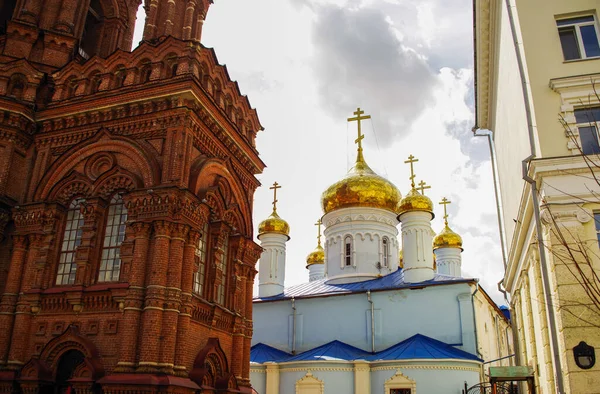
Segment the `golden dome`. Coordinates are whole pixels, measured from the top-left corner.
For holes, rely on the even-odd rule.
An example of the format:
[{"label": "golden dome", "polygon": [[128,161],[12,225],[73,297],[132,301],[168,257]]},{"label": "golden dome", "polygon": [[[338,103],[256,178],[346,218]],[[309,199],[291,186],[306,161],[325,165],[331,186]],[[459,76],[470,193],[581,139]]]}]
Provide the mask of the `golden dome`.
[{"label": "golden dome", "polygon": [[290,232],[289,224],[284,220],[277,214],[276,210],[273,210],[272,214],[265,220],[260,223],[258,229],[258,236],[267,233],[274,233],[286,235],[289,240],[289,230]]},{"label": "golden dome", "polygon": [[433,249],[444,248],[460,248],[462,251],[462,238],[458,234],[454,232],[449,228],[447,224],[446,224],[443,230],[434,238],[433,243]]},{"label": "golden dome", "polygon": [[324,250],[321,245],[318,245],[313,252],[312,252],[308,255],[306,260],[307,264],[307,268],[312,265],[317,264],[324,264]]},{"label": "golden dome", "polygon": [[371,207],[384,209],[396,213],[401,196],[400,192],[394,184],[382,177],[376,174],[365,162],[361,152],[359,151],[356,163],[344,178],[330,186],[322,195],[322,207],[325,214],[341,208],[354,207]]},{"label": "golden dome", "polygon": [[426,196],[420,193],[416,189],[412,188],[407,194],[400,202],[398,211],[399,215],[411,211],[422,211],[429,212],[434,218],[433,209],[433,204],[431,200]]}]

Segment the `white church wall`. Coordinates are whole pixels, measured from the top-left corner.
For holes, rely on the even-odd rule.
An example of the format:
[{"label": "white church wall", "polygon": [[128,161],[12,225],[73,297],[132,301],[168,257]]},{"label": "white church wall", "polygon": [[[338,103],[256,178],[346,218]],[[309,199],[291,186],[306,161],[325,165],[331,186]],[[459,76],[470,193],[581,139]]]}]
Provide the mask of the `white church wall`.
[{"label": "white church wall", "polygon": [[[463,344],[458,348],[475,354],[472,307],[469,294],[473,291],[467,283],[433,286],[413,290],[407,289],[371,293],[375,311],[376,352],[382,350],[416,334],[422,334],[453,345]],[[322,297],[295,299],[297,321],[296,344],[296,352],[302,352],[319,346],[336,339],[364,350],[371,351],[370,324],[370,307],[366,293],[341,296]],[[291,299],[274,302],[254,303],[254,332],[252,343],[265,343],[285,351],[291,352],[292,323],[293,315]]]},{"label": "white church wall", "polygon": [[265,367],[261,365],[251,365],[250,370],[250,380],[254,389],[260,394],[266,394],[266,374]]},{"label": "white church wall", "polygon": [[296,393],[296,383],[305,376],[309,372],[318,380],[323,381],[325,393],[354,394],[354,380],[353,363],[348,363],[338,364],[334,363],[328,364],[321,364],[317,366],[313,364],[309,365],[303,363],[301,364],[285,364],[280,366],[280,394],[291,394]]},{"label": "white church wall", "polygon": [[462,394],[462,390],[465,382],[470,386],[479,382],[479,372],[474,364],[465,365],[455,364],[446,365],[441,368],[430,365],[421,365],[415,364],[408,366],[404,366],[398,367],[397,365],[389,364],[378,366],[372,366],[371,379],[371,394],[389,394],[384,392],[385,382],[394,376],[399,369],[401,373],[409,379],[416,381],[416,392],[426,394]]}]

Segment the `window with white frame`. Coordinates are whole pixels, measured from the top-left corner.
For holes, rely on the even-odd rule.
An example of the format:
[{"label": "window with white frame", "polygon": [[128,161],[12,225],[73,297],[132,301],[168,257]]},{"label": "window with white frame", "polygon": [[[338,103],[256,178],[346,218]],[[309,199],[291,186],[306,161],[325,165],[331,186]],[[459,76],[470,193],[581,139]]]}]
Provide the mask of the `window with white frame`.
[{"label": "window with white frame", "polygon": [[589,108],[575,109],[574,112],[580,139],[580,146],[582,154],[600,154],[600,148],[598,132],[598,124],[600,121],[600,107],[591,107]]},{"label": "window with white frame", "polygon": [[81,205],[85,203],[84,199],[79,198],[72,201],[67,212],[67,216],[59,258],[56,280],[56,285],[69,285],[75,282],[77,266],[75,260],[76,249],[81,244],[82,234],[82,227],[84,223],[84,219],[80,209]]},{"label": "window with white frame", "polygon": [[389,240],[387,237],[383,237],[382,242],[382,260],[383,258],[382,264],[384,267],[388,267],[389,255]]},{"label": "window with white frame", "polygon": [[112,198],[108,208],[108,212],[105,233],[104,242],[102,250],[100,266],[98,278],[98,282],[114,282],[119,280],[121,264],[120,252],[120,248],[125,236],[125,225],[127,218],[127,211],[121,194],[115,194]]},{"label": "window with white frame", "polygon": [[597,233],[597,239],[600,246],[600,212],[594,212],[594,217],[596,233]]},{"label": "window with white frame", "polygon": [[193,292],[202,296],[205,277],[206,255],[207,248],[208,226],[208,222],[206,222],[202,230],[201,236],[198,243],[195,254],[196,254],[196,263],[198,266],[198,270],[194,274],[194,281]]},{"label": "window with white frame", "polygon": [[346,238],[345,236],[344,247],[344,265],[347,266],[351,266],[352,264],[352,238],[351,236],[347,236]]},{"label": "window with white frame", "polygon": [[593,15],[584,16],[566,19],[560,19],[556,21],[559,35],[565,61],[572,60],[583,59],[596,57],[600,57],[600,47],[598,39],[598,29],[597,24]]}]

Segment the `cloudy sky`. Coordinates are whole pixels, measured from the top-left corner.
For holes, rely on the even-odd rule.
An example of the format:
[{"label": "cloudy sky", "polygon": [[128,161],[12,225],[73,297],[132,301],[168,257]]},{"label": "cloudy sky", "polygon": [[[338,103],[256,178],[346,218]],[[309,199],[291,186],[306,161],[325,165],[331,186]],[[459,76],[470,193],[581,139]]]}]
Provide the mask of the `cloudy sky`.
[{"label": "cloudy sky", "polygon": [[[403,162],[410,153],[417,157],[416,176],[433,186],[427,193],[436,203],[445,196],[453,202],[449,207],[450,226],[464,238],[463,275],[478,277],[486,290],[498,303],[503,300],[495,285],[503,275],[488,147],[485,137],[473,137],[471,130],[474,122],[472,31],[472,0],[219,0],[212,4],[205,23],[202,40],[204,45],[215,48],[219,61],[227,66],[230,75],[257,110],[265,130],[259,133],[257,147],[267,167],[259,177],[263,185],[255,194],[254,219],[255,227],[271,213],[272,190],[267,189],[275,180],[284,187],[278,191],[278,212],[291,226],[291,239],[287,244],[286,286],[309,281],[304,259],[316,247],[316,228],[313,224],[321,217],[320,194],[331,184],[343,177],[355,159],[356,123],[348,124],[346,120],[360,106],[373,119],[364,123],[365,159],[376,172],[392,181],[405,195],[409,188],[409,168]],[[443,228],[443,208],[438,204],[433,226],[436,233]]]}]

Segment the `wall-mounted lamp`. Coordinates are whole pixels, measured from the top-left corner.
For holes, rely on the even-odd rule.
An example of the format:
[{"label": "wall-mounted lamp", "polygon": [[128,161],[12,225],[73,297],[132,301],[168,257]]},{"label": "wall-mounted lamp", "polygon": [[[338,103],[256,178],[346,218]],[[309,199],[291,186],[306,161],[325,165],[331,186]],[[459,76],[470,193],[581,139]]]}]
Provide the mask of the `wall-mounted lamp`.
[{"label": "wall-mounted lamp", "polygon": [[582,369],[588,369],[592,368],[595,364],[595,352],[594,347],[590,346],[583,341],[581,341],[578,345],[573,348],[574,357],[577,366]]}]

